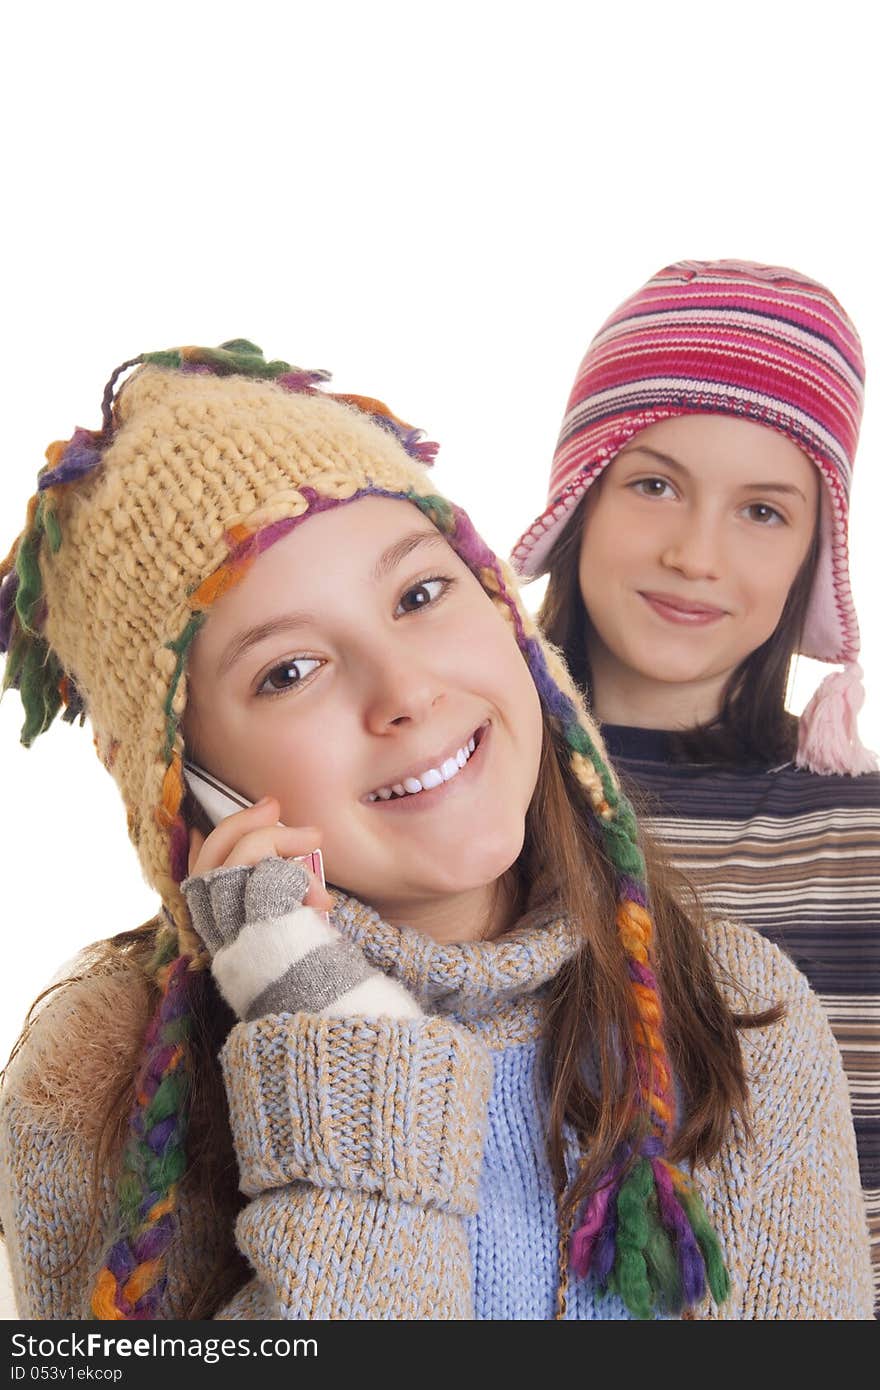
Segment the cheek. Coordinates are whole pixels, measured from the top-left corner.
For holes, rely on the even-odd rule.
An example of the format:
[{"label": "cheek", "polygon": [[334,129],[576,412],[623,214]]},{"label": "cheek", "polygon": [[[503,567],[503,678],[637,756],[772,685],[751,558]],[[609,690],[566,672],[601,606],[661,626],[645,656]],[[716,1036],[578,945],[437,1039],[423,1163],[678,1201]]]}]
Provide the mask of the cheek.
[{"label": "cheek", "polygon": [[631,570],[628,560],[614,547],[606,547],[604,537],[591,535],[589,541],[582,548],[579,565],[579,584],[582,601],[588,614],[602,611],[613,602],[614,595]]},{"label": "cheek", "polygon": [[518,644],[512,623],[497,608],[486,611],[482,621],[473,624],[467,643],[456,642],[457,683],[497,705],[507,716],[512,727],[523,741],[533,741],[537,729],[538,749],[540,753],[541,727],[541,706],[536,686]]},{"label": "cheek", "polygon": [[530,781],[529,792],[534,788],[543,740],[543,723],[540,696],[528,666],[515,640],[506,642],[504,652],[498,652],[494,667],[494,679],[500,705],[506,710],[519,744],[519,752],[526,781]]},{"label": "cheek", "polygon": [[745,593],[750,596],[752,612],[761,618],[773,630],[780,619],[791,588],[798,574],[802,561],[799,554],[771,557],[756,557],[753,563],[741,570],[741,582]]},{"label": "cheek", "polygon": [[657,537],[648,532],[644,524],[638,526],[604,499],[592,515],[588,517],[583,530],[579,560],[579,579],[581,594],[587,608],[595,604],[601,604],[608,594],[610,582],[624,583],[637,572],[650,552],[657,547]]},{"label": "cheek", "polygon": [[331,740],[317,736],[298,738],[275,750],[268,767],[268,774],[278,785],[275,794],[279,796],[282,806],[282,819],[287,824],[309,824],[326,825],[338,811],[342,800],[351,801],[353,792],[351,751],[346,742],[338,737]]}]

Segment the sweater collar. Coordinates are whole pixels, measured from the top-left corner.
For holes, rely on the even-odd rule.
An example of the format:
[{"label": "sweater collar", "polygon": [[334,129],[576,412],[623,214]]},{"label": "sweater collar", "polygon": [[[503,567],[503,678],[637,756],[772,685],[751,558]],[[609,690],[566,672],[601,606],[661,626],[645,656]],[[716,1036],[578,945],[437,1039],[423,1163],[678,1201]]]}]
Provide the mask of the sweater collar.
[{"label": "sweater collar", "polygon": [[603,724],[601,732],[610,759],[629,759],[648,762],[667,763],[674,760],[676,735],[672,731],[607,724]]},{"label": "sweater collar", "polygon": [[512,1006],[534,1002],[539,993],[577,951],[576,933],[567,920],[546,906],[529,911],[502,937],[488,941],[439,944],[415,928],[388,924],[373,909],[339,892],[330,919],[341,932],[357,944],[371,964],[409,988],[423,1008],[464,1019],[492,1015],[496,1020]]}]

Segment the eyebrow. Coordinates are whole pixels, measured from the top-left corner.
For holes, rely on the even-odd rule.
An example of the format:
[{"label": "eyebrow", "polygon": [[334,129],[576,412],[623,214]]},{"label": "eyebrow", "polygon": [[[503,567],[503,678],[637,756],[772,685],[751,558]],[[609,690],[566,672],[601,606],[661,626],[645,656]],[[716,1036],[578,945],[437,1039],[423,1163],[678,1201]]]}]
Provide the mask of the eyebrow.
[{"label": "eyebrow", "polygon": [[378,583],[420,545],[438,545],[447,546],[446,540],[436,528],[432,527],[430,531],[424,530],[415,531],[395,542],[386,549],[379,558],[374,568],[373,578]]},{"label": "eyebrow", "polygon": [[[779,494],[789,496],[799,496],[806,504],[808,500],[802,490],[795,485],[776,482],[751,482],[740,485],[742,491],[756,491]],[[641,453],[649,455],[673,470],[681,473],[689,477],[692,475],[686,466],[673,457],[643,445],[636,445],[622,453],[620,457],[634,453]]]},{"label": "eyebrow", "polygon": [[[225,675],[245,654],[251,647],[281,632],[288,632],[316,623],[317,619],[313,613],[302,611],[280,615],[243,630],[233,637],[219,660],[217,670],[219,676]],[[426,545],[447,545],[446,541],[440,532],[433,528],[429,531],[422,530],[411,533],[388,546],[378,558],[372,572],[373,582],[378,583],[401,564],[416,548]]]}]

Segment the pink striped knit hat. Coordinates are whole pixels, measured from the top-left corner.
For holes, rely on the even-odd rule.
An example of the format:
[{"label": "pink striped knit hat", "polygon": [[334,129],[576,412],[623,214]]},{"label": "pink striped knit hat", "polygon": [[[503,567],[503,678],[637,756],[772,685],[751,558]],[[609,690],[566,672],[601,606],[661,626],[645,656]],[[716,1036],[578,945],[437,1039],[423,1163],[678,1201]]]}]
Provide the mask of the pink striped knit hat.
[{"label": "pink striped knit hat", "polygon": [[716,412],[758,422],[787,436],[815,463],[823,480],[819,559],[800,646],[803,655],[845,665],[844,672],[828,675],[801,716],[797,764],[816,772],[857,774],[876,769],[876,760],[859,742],[855,719],[864,700],[857,619],[850,586],[847,534],[851,478],[863,406],[864,363],[858,332],[833,295],[819,283],[788,269],[732,260],[680,261],[660,271],[612,314],[588,347],[571,393],[553,461],[546,509],[517,541],[512,564],[527,579],[545,572],[551,550],[584,492],[639,430],[665,419],[690,414]]}]

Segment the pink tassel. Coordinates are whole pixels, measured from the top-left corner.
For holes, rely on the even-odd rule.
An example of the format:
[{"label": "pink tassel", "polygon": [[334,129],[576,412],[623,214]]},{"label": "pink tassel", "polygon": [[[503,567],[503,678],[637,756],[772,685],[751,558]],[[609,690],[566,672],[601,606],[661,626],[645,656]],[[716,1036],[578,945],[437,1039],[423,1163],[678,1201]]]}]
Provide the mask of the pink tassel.
[{"label": "pink tassel", "polygon": [[877,757],[860,743],[857,728],[857,715],[864,702],[865,694],[862,682],[862,667],[856,662],[851,662],[840,672],[834,672],[825,678],[800,717],[798,748],[795,765],[822,775],[840,774],[854,776],[878,770]]}]

